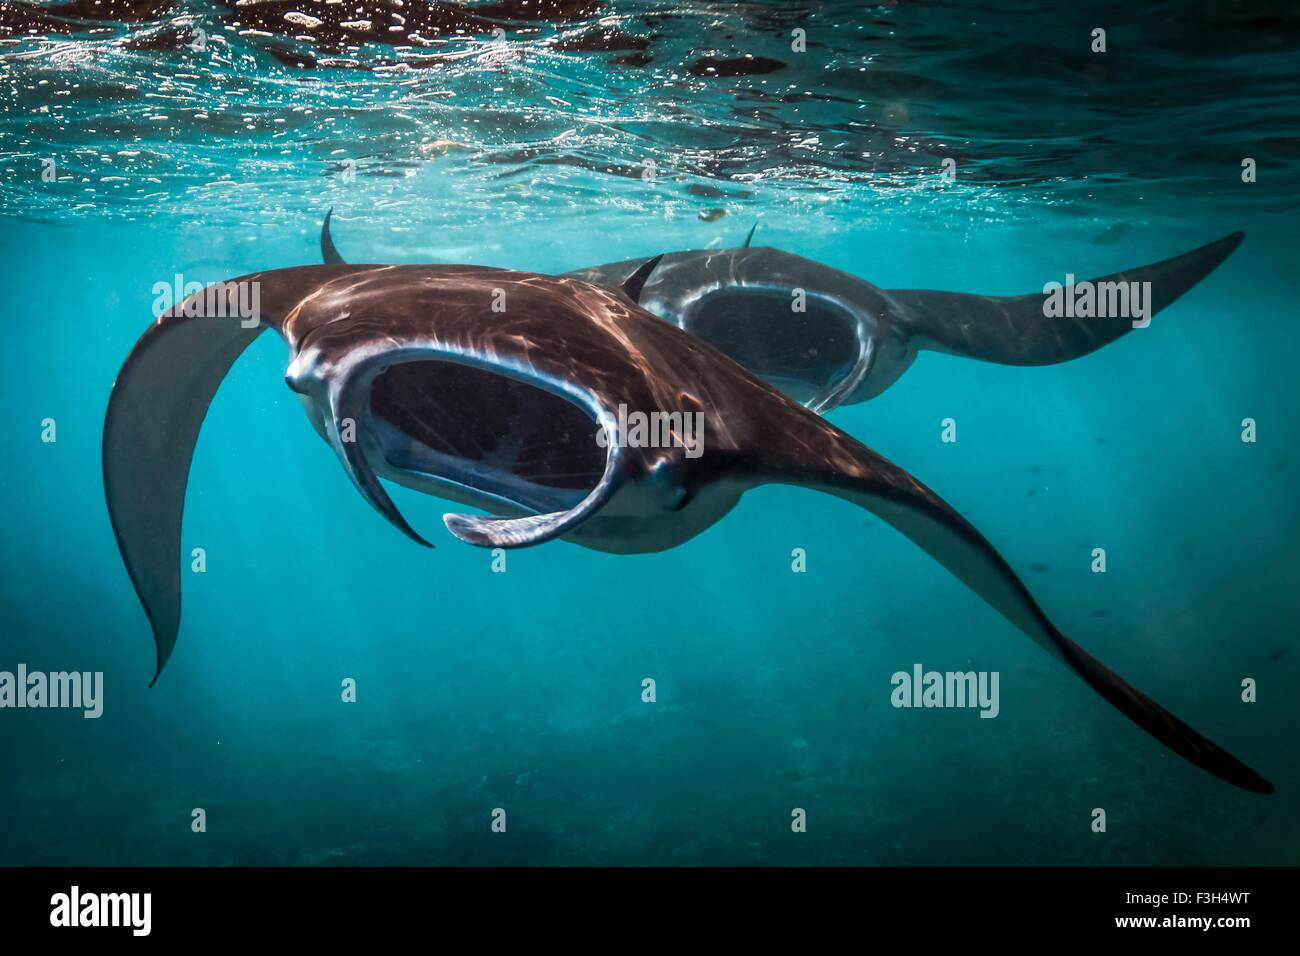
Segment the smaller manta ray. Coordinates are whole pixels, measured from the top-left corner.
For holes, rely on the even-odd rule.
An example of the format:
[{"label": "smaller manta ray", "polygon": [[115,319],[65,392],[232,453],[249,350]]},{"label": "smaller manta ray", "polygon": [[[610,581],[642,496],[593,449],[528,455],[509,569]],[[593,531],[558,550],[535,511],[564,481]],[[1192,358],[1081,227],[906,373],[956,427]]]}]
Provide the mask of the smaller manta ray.
[{"label": "smaller manta ray", "polygon": [[[705,340],[798,402],[820,413],[876,397],[896,381],[924,349],[1006,365],[1035,366],[1058,364],[1086,355],[1134,330],[1130,314],[1095,317],[1050,314],[1045,308],[1048,293],[1004,297],[926,290],[886,290],[829,266],[773,248],[750,246],[753,228],[741,248],[668,252],[645,285],[640,304],[651,313]],[[1213,271],[1240,245],[1245,233],[1237,232],[1178,257],[1081,283],[1076,287],[1119,291],[1118,283],[1149,283],[1148,318],[1167,307]],[[616,289],[649,260],[635,259],[564,273],[569,276]],[[332,210],[325,217],[321,235],[321,252],[326,263],[343,263],[328,231]],[[791,309],[797,289],[803,291],[802,313]]]},{"label": "smaller manta ray", "polygon": [[[408,537],[427,545],[398,512],[380,478],[489,512],[444,515],[444,524],[459,539],[483,547],[519,548],[559,539],[613,554],[655,552],[685,543],[727,515],[748,489],[772,483],[801,486],[851,501],[895,527],[1144,730],[1187,760],[1234,785],[1263,794],[1273,790],[1267,781],[1125,682],[1060,632],[985,537],[920,481],[769,385],[718,350],[635,304],[656,262],[651,259],[619,290],[567,278],[472,266],[311,265],[252,274],[191,295],[146,330],[126,359],[111,393],[104,429],[103,464],[108,509],[122,557],[153,628],[159,674],[175,647],[180,621],[181,528],[191,458],[210,400],[237,357],[266,327],[273,327],[291,351],[285,380],[363,498]],[[698,447],[667,441],[650,448],[617,439],[619,409],[700,415]],[[257,283],[260,322],[235,318],[245,283]]]}]

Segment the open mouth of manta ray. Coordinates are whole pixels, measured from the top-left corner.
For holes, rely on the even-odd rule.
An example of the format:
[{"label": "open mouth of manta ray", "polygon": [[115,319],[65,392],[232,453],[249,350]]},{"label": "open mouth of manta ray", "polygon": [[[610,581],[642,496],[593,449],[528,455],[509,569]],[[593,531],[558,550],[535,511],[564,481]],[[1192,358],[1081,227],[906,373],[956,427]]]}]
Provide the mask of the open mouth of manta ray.
[{"label": "open mouth of manta ray", "polygon": [[834,389],[852,373],[862,354],[857,321],[851,312],[829,299],[806,292],[800,300],[787,289],[744,287],[721,288],[700,298],[683,317],[684,327],[795,400],[804,404]]},{"label": "open mouth of manta ray", "polygon": [[418,359],[391,365],[372,380],[369,395],[369,429],[389,469],[388,477],[423,491],[439,494],[499,514],[562,512],[576,507],[599,484],[607,466],[607,452],[595,442],[596,421],[586,409],[546,389],[495,371],[441,359]]}]

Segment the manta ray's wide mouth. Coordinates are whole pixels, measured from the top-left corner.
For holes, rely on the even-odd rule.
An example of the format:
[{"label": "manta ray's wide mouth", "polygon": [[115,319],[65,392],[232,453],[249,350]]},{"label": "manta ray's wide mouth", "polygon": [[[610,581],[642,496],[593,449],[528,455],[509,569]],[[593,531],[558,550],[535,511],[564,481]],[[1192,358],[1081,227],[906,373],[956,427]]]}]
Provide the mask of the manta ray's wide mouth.
[{"label": "manta ray's wide mouth", "polygon": [[420,359],[393,364],[375,378],[370,387],[368,428],[397,479],[428,490],[442,491],[497,513],[521,512],[548,513],[572,509],[596,487],[605,471],[607,452],[596,443],[596,422],[588,411],[551,391],[499,372],[441,359]]},{"label": "manta ray's wide mouth", "polygon": [[851,312],[829,299],[806,292],[800,300],[787,289],[752,287],[727,287],[700,298],[683,318],[684,327],[797,401],[805,402],[833,387],[851,373],[861,354],[856,321]]}]

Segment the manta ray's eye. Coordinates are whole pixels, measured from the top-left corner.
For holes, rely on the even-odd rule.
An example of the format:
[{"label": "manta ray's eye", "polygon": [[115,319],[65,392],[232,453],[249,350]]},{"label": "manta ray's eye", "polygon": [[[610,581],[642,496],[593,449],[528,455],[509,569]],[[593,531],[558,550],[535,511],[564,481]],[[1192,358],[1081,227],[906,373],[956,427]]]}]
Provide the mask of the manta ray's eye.
[{"label": "manta ray's eye", "polygon": [[424,481],[441,492],[461,490],[496,497],[520,510],[545,513],[572,508],[598,484],[606,468],[606,452],[595,441],[596,425],[589,412],[549,391],[497,372],[444,360],[416,360],[393,365],[377,376],[371,386],[369,431],[376,438],[385,459],[401,482],[421,487]]},{"label": "manta ray's eye", "polygon": [[[788,291],[735,287],[726,287],[698,301],[685,318],[686,328],[797,401],[806,401],[846,377],[852,370],[861,352],[854,317],[839,305],[818,296],[807,295],[802,303],[795,303]],[[803,304],[803,312],[794,307]]]}]

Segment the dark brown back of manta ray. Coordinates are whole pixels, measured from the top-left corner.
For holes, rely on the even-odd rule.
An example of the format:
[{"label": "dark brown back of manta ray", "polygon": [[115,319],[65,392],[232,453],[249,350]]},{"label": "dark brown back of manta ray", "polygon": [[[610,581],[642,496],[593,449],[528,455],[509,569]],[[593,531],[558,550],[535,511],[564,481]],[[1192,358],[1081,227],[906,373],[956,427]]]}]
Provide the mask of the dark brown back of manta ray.
[{"label": "dark brown back of manta ray", "polygon": [[[293,351],[318,350],[328,361],[365,347],[424,342],[451,351],[489,357],[556,381],[578,383],[613,414],[621,403],[631,411],[698,412],[704,414],[707,453],[715,477],[732,452],[775,444],[798,445],[811,428],[818,446],[837,432],[816,415],[787,400],[725,354],[648,313],[614,290],[573,279],[474,266],[404,265],[322,265],[255,274],[236,281],[259,281],[264,320],[277,329]],[[631,478],[638,472],[638,457],[646,468],[667,457],[683,458],[684,449],[626,449],[623,466]]]},{"label": "dark brown back of manta ray", "polygon": [[791,451],[807,465],[827,458],[800,449],[851,441],[813,414],[790,403],[723,354],[641,310],[622,293],[570,279],[470,266],[384,266],[342,264],[298,267],[251,274],[223,282],[228,294],[246,298],[239,284],[256,283],[260,323],[187,313],[200,297],[188,298],[147,328],[125,360],[112,391],[105,420],[103,446],[104,482],[110,517],[128,572],[151,622],[159,652],[157,677],[174,647],[181,616],[180,543],[190,463],[207,408],[229,368],[266,327],[277,329],[295,357],[304,346],[313,363],[312,374],[327,377],[359,349],[424,349],[478,356],[478,364],[543,378],[588,394],[611,416],[624,404],[629,411],[699,412],[704,416],[705,454],[691,460],[683,447],[619,449],[618,477],[631,480],[667,464],[674,468],[672,487],[683,490],[735,474],[755,484],[754,449],[762,449],[766,463],[790,466],[782,452]]}]

